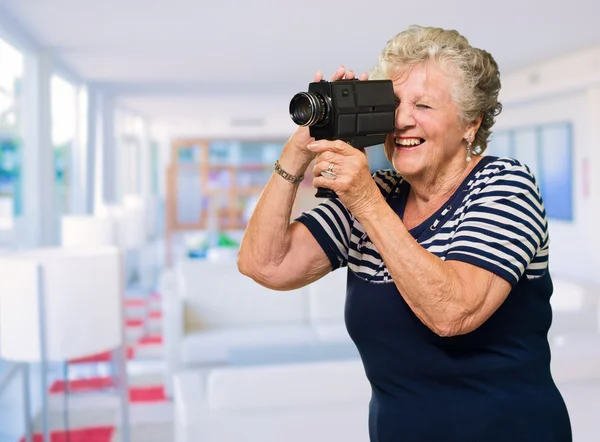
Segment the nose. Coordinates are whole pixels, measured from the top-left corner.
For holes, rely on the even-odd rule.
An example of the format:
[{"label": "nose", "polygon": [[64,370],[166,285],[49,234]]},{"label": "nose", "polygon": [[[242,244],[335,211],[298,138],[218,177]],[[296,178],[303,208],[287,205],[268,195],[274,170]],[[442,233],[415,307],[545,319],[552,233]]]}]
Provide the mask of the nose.
[{"label": "nose", "polygon": [[395,124],[397,129],[403,129],[414,126],[416,123],[413,115],[412,108],[409,104],[400,103],[396,109],[395,120]]}]

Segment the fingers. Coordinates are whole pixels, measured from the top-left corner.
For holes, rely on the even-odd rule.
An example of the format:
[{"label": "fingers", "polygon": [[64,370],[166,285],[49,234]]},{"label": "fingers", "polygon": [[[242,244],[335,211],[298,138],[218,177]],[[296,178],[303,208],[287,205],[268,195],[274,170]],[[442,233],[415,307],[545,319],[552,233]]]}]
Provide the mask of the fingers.
[{"label": "fingers", "polygon": [[330,79],[330,81],[335,81],[343,79],[346,72],[345,68],[344,66],[340,66],[335,72]]},{"label": "fingers", "polygon": [[[321,172],[329,169],[331,172],[336,173],[335,168],[336,170],[336,164],[330,161],[316,161],[313,167],[313,173],[315,177],[320,176]],[[330,165],[334,165],[330,167]]]},{"label": "fingers", "polygon": [[317,140],[307,145],[307,148],[313,152],[320,153],[328,151],[340,154],[351,152],[350,149],[354,149],[346,143],[340,140],[332,140],[334,141],[326,140]]},{"label": "fingers", "polygon": [[[343,65],[338,68],[330,78],[330,81],[334,81],[346,79],[347,80],[351,80],[356,78],[356,73],[352,70],[347,70]],[[314,82],[318,82],[323,79],[323,75],[321,70],[318,70],[314,77]],[[368,75],[365,71],[357,78],[362,81],[368,80]]]}]

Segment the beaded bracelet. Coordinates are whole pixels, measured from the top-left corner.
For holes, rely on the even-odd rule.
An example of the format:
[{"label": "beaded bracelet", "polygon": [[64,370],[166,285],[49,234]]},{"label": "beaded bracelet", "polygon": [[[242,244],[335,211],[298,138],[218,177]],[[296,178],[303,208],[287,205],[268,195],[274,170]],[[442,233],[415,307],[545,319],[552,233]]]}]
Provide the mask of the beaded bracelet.
[{"label": "beaded bracelet", "polygon": [[304,175],[300,176],[295,176],[290,174],[284,170],[281,166],[279,162],[279,160],[277,160],[274,165],[275,167],[275,171],[282,177],[293,184],[297,184],[303,181],[304,177]]}]

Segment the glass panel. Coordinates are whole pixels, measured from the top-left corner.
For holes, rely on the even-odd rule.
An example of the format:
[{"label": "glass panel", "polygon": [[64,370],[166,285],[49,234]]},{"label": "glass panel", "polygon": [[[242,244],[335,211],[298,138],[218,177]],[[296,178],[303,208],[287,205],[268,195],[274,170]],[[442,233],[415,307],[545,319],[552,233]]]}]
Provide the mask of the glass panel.
[{"label": "glass panel", "polygon": [[176,178],[176,185],[177,193],[176,197],[177,205],[177,217],[178,223],[200,223],[205,203],[203,196],[202,180],[200,172],[202,163],[202,154],[200,146],[195,145],[178,149],[178,174]]},{"label": "glass panel", "polygon": [[14,363],[0,359],[0,400],[0,442],[7,442],[18,441],[25,433],[25,404],[24,375],[25,367],[22,363],[18,365]]},{"label": "glass panel", "polygon": [[529,129],[523,129],[514,132],[514,158],[518,160],[529,167],[535,177],[539,180],[539,168],[538,145],[538,131],[534,128]]},{"label": "glass panel", "polygon": [[14,219],[22,214],[22,187],[21,183],[22,169],[22,144],[20,140],[20,120],[21,86],[24,67],[24,57],[18,50],[0,38],[0,232],[0,242],[4,242],[4,237],[13,237]]},{"label": "glass panel", "polygon": [[547,214],[549,218],[571,221],[573,217],[573,163],[572,140],[572,130],[570,124],[561,124],[559,125],[546,126],[541,129],[541,160],[540,164],[541,172],[540,182]]},{"label": "glass panel", "polygon": [[227,141],[212,141],[209,145],[209,164],[212,166],[226,166],[239,163],[238,158],[239,145],[235,142]]},{"label": "glass panel", "polygon": [[264,152],[265,145],[261,143],[242,143],[239,148],[239,154],[240,164],[247,165],[262,165],[265,161]]},{"label": "glass panel", "polygon": [[79,98],[76,86],[57,75],[53,75],[51,79],[51,110],[52,132],[52,142],[54,149],[54,163],[55,177],[56,213],[58,217],[70,211],[69,205],[70,197],[69,193],[71,182],[71,167],[72,151],[74,147],[77,124],[77,102]]},{"label": "glass panel", "polygon": [[199,164],[201,161],[201,151],[199,146],[191,146],[187,147],[178,149],[178,160],[177,158],[179,164]]},{"label": "glass panel", "polygon": [[151,181],[151,192],[154,196],[159,194],[159,179],[160,169],[159,146],[156,141],[150,141],[150,159]]},{"label": "glass panel", "polygon": [[22,212],[22,182],[21,177],[22,173],[21,168],[22,158],[21,160],[22,150],[20,141],[14,138],[4,138],[0,137],[0,199],[0,222],[4,228],[12,228],[13,216],[20,216]]},{"label": "glass panel", "polygon": [[140,173],[141,165],[140,157],[141,153],[141,148],[138,139],[126,137],[120,144],[121,154],[120,156],[122,161],[121,168],[121,183],[123,195],[134,194],[139,194],[141,189],[141,177]]},{"label": "glass panel", "polygon": [[3,66],[0,70],[0,90],[11,96],[15,96],[19,94],[19,82],[22,77],[24,68],[24,56],[17,49],[5,41],[0,38],[0,66]]},{"label": "glass panel", "polygon": [[202,211],[204,207],[204,200],[202,196],[202,184],[199,167],[191,165],[178,167],[178,174],[176,178],[176,184],[177,194],[176,198],[177,204],[177,217],[178,223],[200,223]]}]

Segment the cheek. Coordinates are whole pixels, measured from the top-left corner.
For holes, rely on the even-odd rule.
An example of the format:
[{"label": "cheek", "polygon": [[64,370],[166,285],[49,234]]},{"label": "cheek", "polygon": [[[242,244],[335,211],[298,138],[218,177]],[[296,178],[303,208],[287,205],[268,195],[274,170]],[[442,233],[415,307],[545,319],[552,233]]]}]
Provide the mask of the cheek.
[{"label": "cheek", "polygon": [[384,151],[387,158],[390,159],[391,155],[393,155],[393,154],[395,150],[395,145],[393,135],[387,135],[386,139],[384,143]]}]

